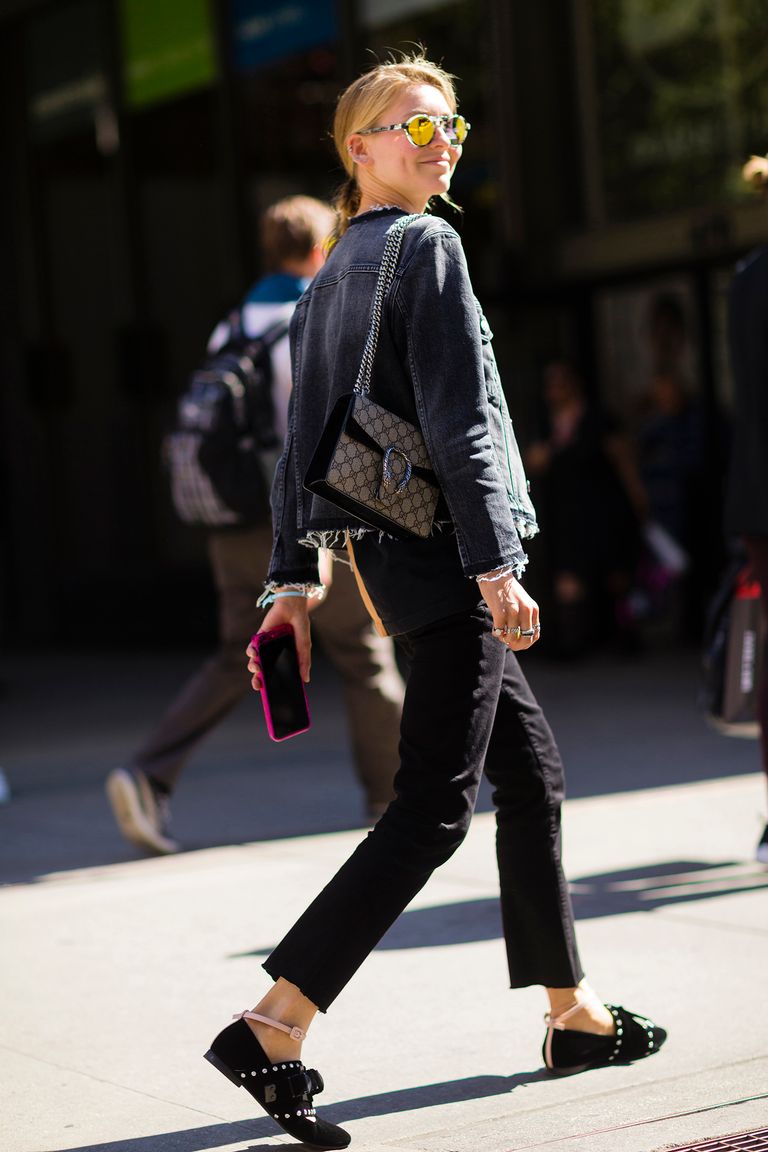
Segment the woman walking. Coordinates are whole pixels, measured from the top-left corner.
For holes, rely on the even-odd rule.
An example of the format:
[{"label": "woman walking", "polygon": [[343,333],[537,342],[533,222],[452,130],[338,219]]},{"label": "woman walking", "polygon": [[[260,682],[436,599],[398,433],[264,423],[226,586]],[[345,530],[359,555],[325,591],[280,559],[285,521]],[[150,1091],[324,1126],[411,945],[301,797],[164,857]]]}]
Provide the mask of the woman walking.
[{"label": "woman walking", "polygon": [[[273,490],[275,539],[266,592],[271,604],[263,629],[290,622],[295,632],[302,675],[310,677],[310,601],[320,593],[316,548],[353,542],[355,562],[377,614],[407,655],[410,669],[403,712],[396,798],[370,833],[263,964],[274,983],[253,1009],[216,1036],[207,1058],[235,1083],[244,1086],[285,1130],[313,1147],[336,1148],[349,1144],[349,1133],[316,1117],[311,1100],[323,1081],[301,1063],[302,1044],[316,1011],[325,1011],[433,871],[450,857],[466,835],[483,770],[493,786],[504,934],[512,987],[542,984],[550,1001],[543,1057],[550,1070],[564,1074],[657,1052],[666,1034],[648,1020],[600,1001],[584,980],[559,848],[563,771],[556,743],[514,655],[531,647],[539,636],[539,609],[518,581],[526,562],[520,540],[537,530],[493,355],[490,329],[474,296],[459,237],[447,222],[425,214],[431,198],[446,195],[470,125],[458,111],[452,77],[420,55],[377,65],[354,82],[340,97],[334,124],[336,148],[349,177],[338,199],[339,223],[329,258],[296,308],[291,331],[294,378],[291,427]],[[303,480],[329,413],[357,376],[387,233],[404,216],[409,216],[392,285],[385,298],[370,392],[377,403],[420,428],[440,487],[434,532],[424,539],[394,540],[303,489]],[[254,689],[260,686],[258,664],[249,647]]]}]

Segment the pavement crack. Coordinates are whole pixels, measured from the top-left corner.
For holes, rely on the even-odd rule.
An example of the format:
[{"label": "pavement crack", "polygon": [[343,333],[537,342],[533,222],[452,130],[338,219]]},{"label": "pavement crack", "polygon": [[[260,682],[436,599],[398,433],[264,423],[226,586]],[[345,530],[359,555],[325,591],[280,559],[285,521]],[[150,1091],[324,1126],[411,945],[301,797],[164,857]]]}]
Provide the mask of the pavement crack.
[{"label": "pavement crack", "polygon": [[205,1117],[215,1119],[225,1123],[231,1123],[228,1117],[223,1116],[200,1109],[186,1103],[182,1103],[123,1083],[80,1070],[73,1066],[56,1062],[16,1048],[0,1044],[0,1049],[16,1056],[20,1056],[42,1065],[75,1075],[96,1083],[102,1084],[149,1099],[183,1109]]},{"label": "pavement crack", "polygon": [[[509,1147],[505,1152],[525,1152],[529,1149],[549,1146],[608,1133],[636,1128],[750,1103],[768,1098],[768,1092],[719,1102],[652,1117],[643,1117],[619,1125],[567,1134],[543,1141]],[[641,1085],[645,1090],[661,1084],[667,1087],[676,1083],[696,1079],[704,1072],[715,1073],[721,1070],[733,1070],[762,1062],[765,1058],[761,1055],[745,1060],[721,1063],[693,1073],[685,1073],[678,1076],[648,1081]],[[598,1091],[584,1095],[579,1095],[579,1102],[583,1104],[612,1097],[619,1097],[634,1089],[625,1085],[615,1089]],[[451,1133],[476,1127],[478,1121],[473,1119],[468,1125],[420,1132],[414,1135],[411,1140],[430,1138],[446,1133]],[[551,1111],[551,1104],[545,1104],[516,1110],[515,1117],[534,1116],[542,1111]],[[495,1123],[509,1118],[509,1112],[497,1112],[483,1117],[483,1123]],[[561,1101],[561,1106],[568,1107],[568,1101]]]},{"label": "pavement crack", "polygon": [[565,1143],[572,1140],[581,1139],[644,1127],[669,1121],[698,1115],[768,1099],[768,1092],[734,1100],[730,1100],[703,1106],[669,1113],[659,1116],[644,1118],[598,1129],[592,1129],[578,1133],[574,1133],[549,1140],[520,1145],[510,1148],[506,1152],[526,1152],[531,1149],[540,1148]]}]

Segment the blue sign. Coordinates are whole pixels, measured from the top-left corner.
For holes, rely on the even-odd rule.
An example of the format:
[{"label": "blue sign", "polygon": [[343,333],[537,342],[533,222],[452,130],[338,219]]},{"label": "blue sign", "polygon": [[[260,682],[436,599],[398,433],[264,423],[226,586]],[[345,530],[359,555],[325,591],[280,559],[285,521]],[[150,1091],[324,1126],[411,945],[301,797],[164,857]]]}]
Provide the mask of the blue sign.
[{"label": "blue sign", "polygon": [[284,0],[280,3],[273,0],[232,0],[234,63],[238,71],[252,71],[262,66],[335,40],[338,34],[336,0]]}]

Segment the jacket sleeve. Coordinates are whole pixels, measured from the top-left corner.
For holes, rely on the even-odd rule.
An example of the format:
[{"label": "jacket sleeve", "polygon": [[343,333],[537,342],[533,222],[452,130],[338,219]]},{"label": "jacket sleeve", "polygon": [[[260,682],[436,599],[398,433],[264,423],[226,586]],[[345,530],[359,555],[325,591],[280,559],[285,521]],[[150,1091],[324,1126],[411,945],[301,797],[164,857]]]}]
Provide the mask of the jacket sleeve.
[{"label": "jacket sleeve", "polygon": [[526,559],[513,519],[507,489],[490,432],[489,396],[484,373],[480,320],[460,240],[454,232],[439,231],[425,234],[405,267],[395,297],[395,306],[405,324],[409,365],[419,417],[429,454],[454,524],[464,573],[470,578],[507,565],[522,569]]},{"label": "jacket sleeve", "polygon": [[298,517],[296,496],[294,439],[292,421],[292,402],[289,408],[289,431],[281,458],[278,463],[273,484],[271,497],[273,526],[273,546],[267,584],[319,584],[317,550],[299,543],[297,525]]}]

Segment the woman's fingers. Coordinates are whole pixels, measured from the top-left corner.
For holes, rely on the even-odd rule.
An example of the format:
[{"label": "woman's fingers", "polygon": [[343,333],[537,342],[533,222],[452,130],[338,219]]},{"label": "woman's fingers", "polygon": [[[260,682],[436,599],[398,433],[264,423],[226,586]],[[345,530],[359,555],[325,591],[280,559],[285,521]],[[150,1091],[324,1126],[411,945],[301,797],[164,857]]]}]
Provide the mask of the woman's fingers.
[{"label": "woman's fingers", "polygon": [[540,636],[539,609],[537,604],[514,577],[509,577],[503,580],[480,582],[481,594],[490,608],[493,621],[493,634],[504,644],[514,650],[524,650],[532,646]]},{"label": "woman's fingers", "polygon": [[494,625],[493,634],[503,643],[515,650],[523,650],[529,647],[539,639],[540,633],[540,626],[538,622],[525,627],[520,624],[508,624]]},{"label": "woman's fingers", "polygon": [[256,654],[255,650],[250,643],[245,650],[248,657],[248,671],[252,673],[251,682],[252,687],[256,692],[261,691],[261,671]]},{"label": "woman's fingers", "polygon": [[[293,629],[301,678],[305,682],[309,682],[311,665],[311,639],[307,608],[307,600],[302,597],[279,598],[270,608],[262,621],[259,633],[266,632],[282,624],[289,623]],[[252,675],[251,684],[254,691],[261,691],[262,687],[260,665],[257,652],[251,642],[246,649],[248,660],[248,670]]]}]

